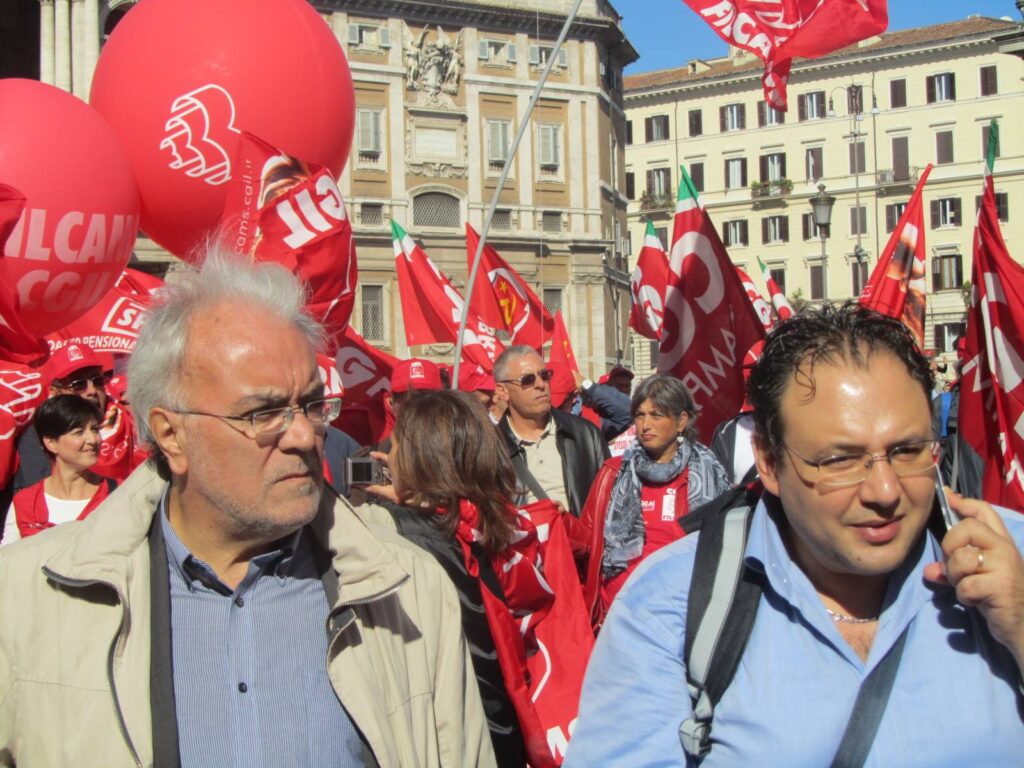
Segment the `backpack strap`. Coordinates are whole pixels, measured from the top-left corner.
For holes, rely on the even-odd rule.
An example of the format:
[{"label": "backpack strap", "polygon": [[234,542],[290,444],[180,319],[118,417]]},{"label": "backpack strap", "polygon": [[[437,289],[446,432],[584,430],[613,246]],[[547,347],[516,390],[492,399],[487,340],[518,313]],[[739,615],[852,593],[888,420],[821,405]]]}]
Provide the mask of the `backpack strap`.
[{"label": "backpack strap", "polygon": [[697,510],[700,535],[697,546],[687,611],[687,629],[684,650],[687,680],[693,714],[679,726],[679,735],[684,751],[696,760],[710,752],[710,737],[714,708],[733,679],[753,626],[762,590],[760,580],[743,562],[751,521],[758,496],[757,489],[740,486]]}]

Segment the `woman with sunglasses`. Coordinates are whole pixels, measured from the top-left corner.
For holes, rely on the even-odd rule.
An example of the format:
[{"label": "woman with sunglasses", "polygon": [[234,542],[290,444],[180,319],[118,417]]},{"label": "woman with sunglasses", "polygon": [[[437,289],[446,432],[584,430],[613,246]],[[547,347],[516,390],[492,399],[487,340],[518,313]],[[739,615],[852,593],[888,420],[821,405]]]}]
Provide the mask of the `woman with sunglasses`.
[{"label": "woman with sunglasses", "polygon": [[38,533],[57,524],[87,517],[108,495],[115,485],[114,481],[103,478],[91,471],[98,461],[101,441],[99,428],[102,416],[96,404],[77,395],[61,394],[48,399],[37,410],[34,419],[35,430],[50,463],[50,476],[16,493],[5,521],[2,545]]},{"label": "woman with sunglasses", "polygon": [[692,510],[730,488],[730,480],[725,469],[708,448],[696,441],[696,409],[692,396],[680,380],[669,376],[654,375],[643,381],[631,397],[631,412],[636,430],[636,443],[621,456],[608,460],[597,475],[584,507],[582,522],[588,546],[583,595],[595,627],[600,626],[614,597],[629,575],[646,556],[685,535],[677,520]]}]

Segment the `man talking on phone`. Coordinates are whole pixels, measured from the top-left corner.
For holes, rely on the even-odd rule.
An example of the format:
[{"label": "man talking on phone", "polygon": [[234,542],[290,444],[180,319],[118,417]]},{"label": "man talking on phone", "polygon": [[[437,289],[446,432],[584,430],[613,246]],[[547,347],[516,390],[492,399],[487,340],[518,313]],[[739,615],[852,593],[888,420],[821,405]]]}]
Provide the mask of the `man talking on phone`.
[{"label": "man talking on phone", "polygon": [[757,765],[767,761],[787,765],[902,766],[1018,764],[1024,751],[1020,673],[1024,659],[1024,523],[1012,512],[950,494],[948,503],[960,519],[948,532],[941,528],[935,485],[938,445],[931,430],[929,365],[901,323],[850,304],[805,311],[772,332],[747,385],[755,417],[755,454],[761,485],[723,497],[716,514],[705,512],[698,531],[650,557],[629,580],[612,606],[589,665],[578,722],[565,765]]}]

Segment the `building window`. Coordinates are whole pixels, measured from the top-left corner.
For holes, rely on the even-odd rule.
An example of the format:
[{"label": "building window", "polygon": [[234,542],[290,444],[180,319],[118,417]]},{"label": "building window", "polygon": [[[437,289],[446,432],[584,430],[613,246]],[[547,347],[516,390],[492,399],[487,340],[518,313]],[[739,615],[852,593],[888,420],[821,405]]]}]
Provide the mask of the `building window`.
[{"label": "building window", "polygon": [[542,299],[544,306],[552,316],[562,311],[563,305],[563,292],[562,288],[551,288],[545,287],[543,290]]},{"label": "building window", "polygon": [[656,227],[655,232],[659,240],[663,246],[668,245],[668,228],[664,226],[662,227]]},{"label": "building window", "polygon": [[647,193],[657,198],[671,197],[672,193],[671,169],[667,168],[659,168],[647,170]]},{"label": "building window", "polygon": [[491,225],[493,230],[508,231],[512,230],[512,211],[508,209],[496,209],[493,215]]},{"label": "building window", "polygon": [[851,263],[851,275],[853,291],[852,293],[853,297],[859,297],[862,293],[868,279],[868,265],[865,259],[860,261],[855,261]]},{"label": "building window", "polygon": [[821,300],[825,298],[824,285],[824,270],[822,264],[813,264],[809,266],[810,288],[810,294],[811,300]]},{"label": "building window", "polygon": [[821,119],[826,116],[825,103],[825,95],[824,91],[816,91],[798,96],[798,116],[800,121],[815,119]]},{"label": "building window", "polygon": [[934,327],[934,345],[939,352],[948,353],[956,352],[956,344],[959,339],[966,331],[966,323],[955,322],[953,323],[937,323]]},{"label": "building window", "polygon": [[849,172],[853,175],[864,173],[866,168],[866,159],[865,142],[862,141],[850,142],[849,149]]},{"label": "building window", "polygon": [[647,142],[661,141],[670,139],[669,130],[669,115],[655,115],[645,119],[645,136]]},{"label": "building window", "polygon": [[727,132],[741,130],[745,128],[745,105],[741,104],[729,104],[720,108],[720,128],[722,132]]},{"label": "building window", "polygon": [[774,109],[763,100],[758,102],[758,127],[775,126],[784,124],[785,120],[785,113]]},{"label": "building window", "polygon": [[515,44],[511,42],[498,40],[486,39],[480,39],[478,46],[478,58],[481,60],[493,65],[508,65],[516,63],[517,59],[517,53]]},{"label": "building window", "polygon": [[745,158],[733,158],[725,160],[725,168],[726,188],[731,189],[747,187],[747,162]]},{"label": "building window", "polygon": [[558,211],[544,211],[542,214],[542,231],[549,233],[558,233],[562,232],[562,214]]},{"label": "building window", "polygon": [[890,109],[903,108],[907,106],[907,97],[906,80],[901,78],[890,81]]},{"label": "building window", "polygon": [[704,192],[705,188],[704,162],[694,162],[690,164],[689,173],[691,180],[697,192]]},{"label": "building window", "polygon": [[769,274],[782,293],[785,294],[786,290],[786,272],[784,268],[769,269]]},{"label": "building window", "polygon": [[635,176],[634,172],[628,171],[625,174],[625,193],[628,200],[635,200]]},{"label": "building window", "polygon": [[951,254],[937,255],[932,257],[932,287],[933,291],[961,289],[963,283],[962,260],[962,255],[958,252]]},{"label": "building window", "polygon": [[748,245],[748,225],[746,220],[734,220],[724,222],[723,227],[723,241],[726,246],[744,246]]},{"label": "building window", "polygon": [[956,101],[955,88],[955,77],[954,73],[942,73],[926,77],[926,88],[927,102],[931,103],[951,101]]},{"label": "building window", "polygon": [[508,120],[487,120],[488,162],[492,168],[500,168],[504,166],[509,152],[512,123]]},{"label": "building window", "polygon": [[388,343],[386,324],[385,291],[383,285],[367,284],[360,284],[361,312],[361,327],[363,336],[368,342]]},{"label": "building window", "polygon": [[625,142],[627,146],[633,144],[633,125],[632,120],[626,120],[626,138]]},{"label": "building window", "polygon": [[378,109],[360,108],[357,112],[357,140],[358,160],[360,164],[373,165],[381,164],[383,157],[383,110]]},{"label": "building window", "polygon": [[[995,197],[998,220],[1005,223],[1009,221],[1008,210],[1008,194],[1004,192],[996,192]],[[975,196],[975,207],[976,213],[980,208],[982,198],[981,196]]]},{"label": "building window", "polygon": [[891,143],[892,160],[893,164],[892,175],[893,181],[898,182],[910,181],[909,148],[909,136],[897,136],[892,138]]},{"label": "building window", "polygon": [[804,213],[802,216],[802,236],[804,241],[819,240],[823,229],[814,222],[813,213]]},{"label": "building window", "polygon": [[886,225],[886,232],[891,233],[895,228],[906,209],[908,202],[900,202],[886,205],[885,209]]},{"label": "building window", "polygon": [[937,164],[948,164],[953,163],[954,159],[953,152],[953,130],[947,130],[945,131],[940,131],[935,134],[936,138],[936,158]]},{"label": "building window", "polygon": [[762,183],[772,182],[776,182],[786,177],[786,157],[784,153],[769,153],[771,154],[762,155],[759,160],[760,179]]},{"label": "building window", "polygon": [[806,175],[807,181],[817,181],[824,177],[823,164],[823,147],[810,147],[806,149],[805,157]]},{"label": "building window", "polygon": [[688,111],[688,117],[689,137],[698,137],[703,135],[702,114],[702,109],[694,109]]},{"label": "building window", "polygon": [[[990,132],[990,126],[985,124],[982,128],[982,157],[987,158],[988,147]],[[996,138],[995,157],[997,158],[1001,156],[1000,136],[997,131]]]},{"label": "building window", "polygon": [[561,149],[560,134],[561,126],[549,124],[538,124],[537,129],[539,156],[539,163],[542,175],[557,175],[561,166]]},{"label": "building window", "polygon": [[997,67],[994,65],[980,67],[980,95],[984,97],[998,94],[997,73]]},{"label": "building window", "polygon": [[377,203],[362,203],[359,208],[360,212],[360,223],[365,226],[382,226],[384,223],[384,208],[383,204]]},{"label": "building window", "polygon": [[458,198],[442,192],[427,192],[416,196],[413,200],[413,221],[415,227],[457,228],[461,225],[460,207]]},{"label": "building window", "polygon": [[960,226],[961,220],[961,200],[958,198],[944,198],[932,200],[930,204],[931,222],[931,228]]},{"label": "building window", "polygon": [[[528,61],[531,66],[540,68],[546,66],[554,50],[554,46],[534,45],[530,45],[528,52]],[[558,53],[557,59],[554,65],[555,68],[566,69],[568,65],[568,60],[566,48],[561,48]]]},{"label": "building window", "polygon": [[867,234],[867,225],[866,206],[861,206],[857,207],[855,206],[850,208],[850,233],[853,236]]},{"label": "building window", "polygon": [[779,215],[762,218],[762,243],[767,245],[772,244],[786,243],[789,239],[788,216]]},{"label": "building window", "polygon": [[390,48],[390,31],[386,26],[373,24],[350,23],[348,29],[348,44],[357,48],[376,51]]},{"label": "building window", "polygon": [[847,97],[847,106],[848,114],[857,115],[863,113],[863,87],[860,85],[851,85],[846,89]]}]

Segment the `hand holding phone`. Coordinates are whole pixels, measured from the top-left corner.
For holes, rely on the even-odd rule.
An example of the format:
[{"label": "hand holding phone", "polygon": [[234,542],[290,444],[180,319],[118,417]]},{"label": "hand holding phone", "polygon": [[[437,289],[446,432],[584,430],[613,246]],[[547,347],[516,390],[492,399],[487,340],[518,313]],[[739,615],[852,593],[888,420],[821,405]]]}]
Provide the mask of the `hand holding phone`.
[{"label": "hand holding phone", "polygon": [[940,467],[937,463],[935,466],[935,484],[936,498],[935,503],[938,504],[947,531],[953,528],[961,519],[951,508],[945,493],[944,482]]}]

